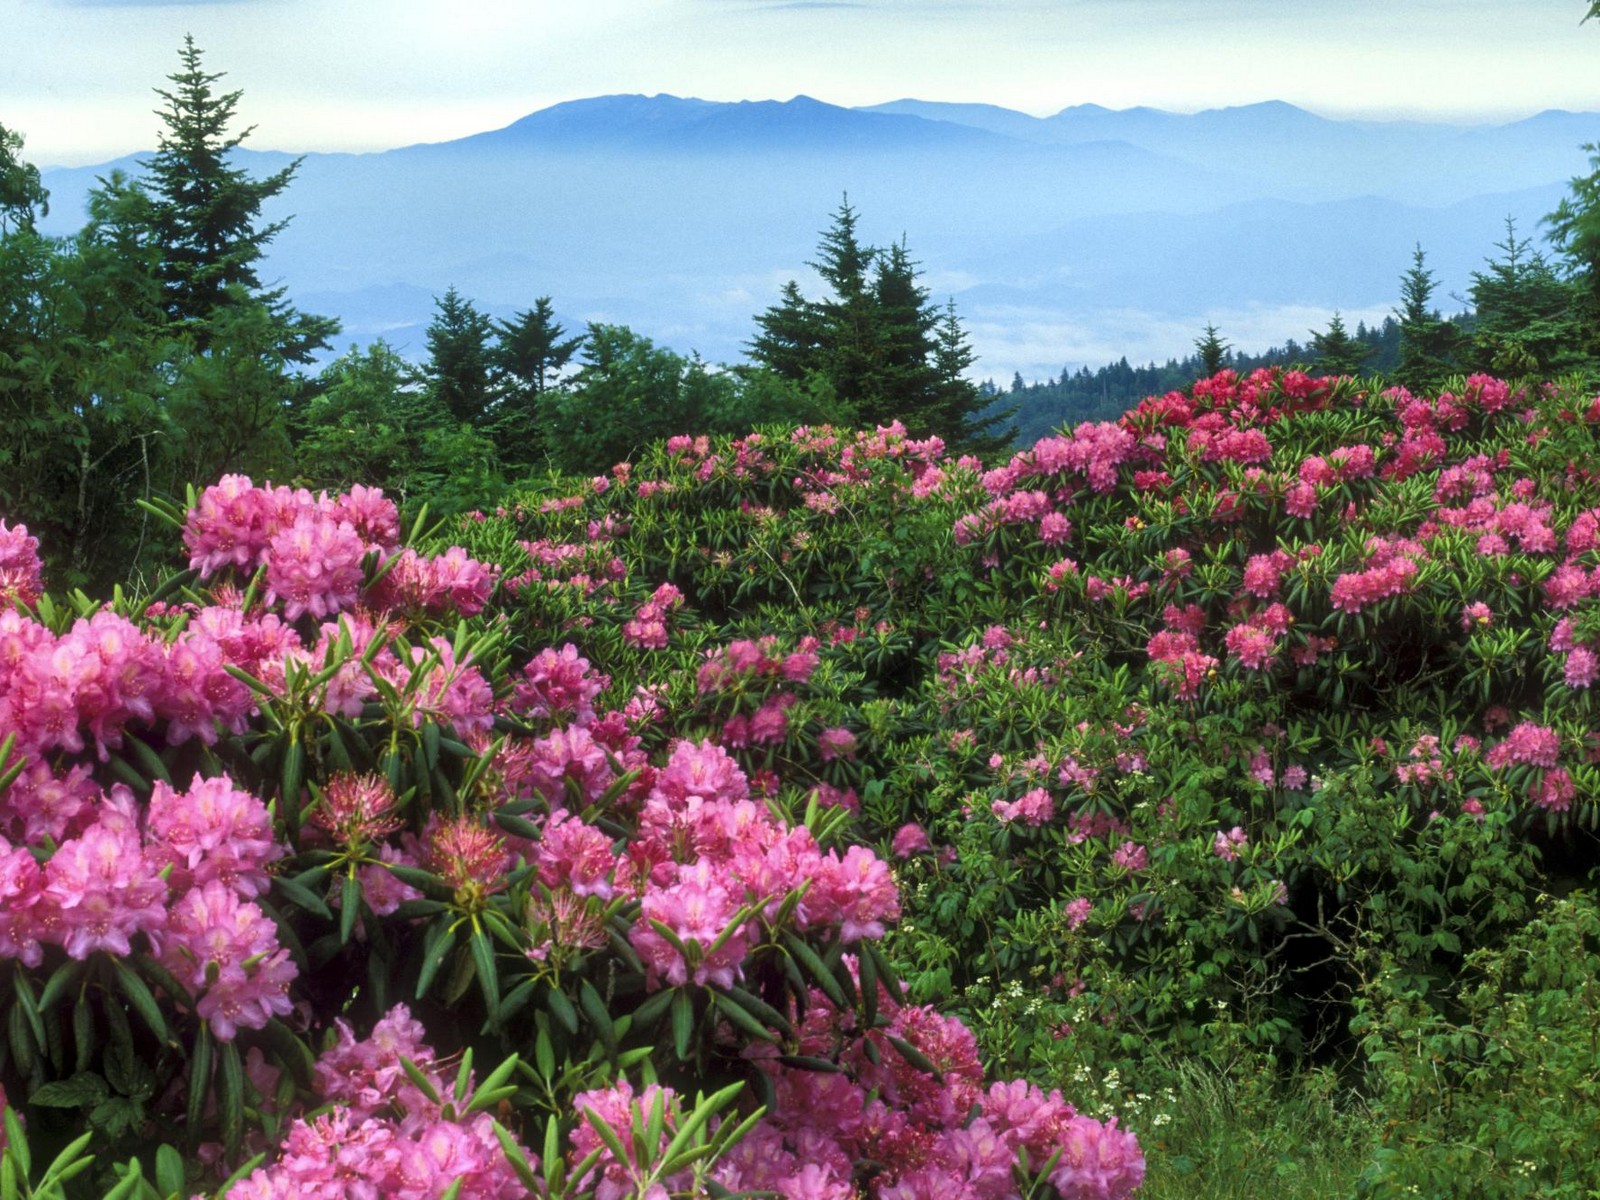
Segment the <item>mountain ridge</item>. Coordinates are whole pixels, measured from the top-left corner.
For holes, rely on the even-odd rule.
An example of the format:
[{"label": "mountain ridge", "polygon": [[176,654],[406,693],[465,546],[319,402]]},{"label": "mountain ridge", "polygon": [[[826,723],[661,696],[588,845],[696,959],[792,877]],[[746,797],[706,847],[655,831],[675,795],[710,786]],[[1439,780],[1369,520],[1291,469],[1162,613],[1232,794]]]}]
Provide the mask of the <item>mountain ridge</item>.
[{"label": "mountain ridge", "polygon": [[[1303,335],[1318,313],[1376,311],[1392,305],[1411,245],[1422,241],[1439,270],[1442,293],[1464,290],[1513,212],[1526,235],[1586,162],[1577,137],[1600,117],[1554,111],[1499,126],[1339,120],[1276,101],[1189,113],[1076,104],[1043,118],[1000,107],[903,100],[852,109],[802,95],[786,100],[727,102],[660,94],[620,94],[563,102],[468,137],[362,154],[305,154],[295,184],[263,215],[295,218],[270,249],[261,277],[287,286],[294,301],[345,320],[343,343],[383,335],[420,357],[433,297],[454,286],[491,314],[504,317],[550,294],[564,323],[614,322],[716,361],[740,358],[759,314],[792,277],[810,294],[821,287],[805,265],[843,194],[860,213],[862,240],[879,246],[905,238],[935,298],[954,297],[980,356],[979,374],[1041,376],[1076,356],[1090,365],[1112,335],[1133,360],[1170,355],[1175,332],[1218,320],[1235,343]],[[53,198],[46,231],[66,234],[82,221],[87,190],[114,165],[133,170],[147,152],[95,166],[42,172]],[[242,150],[237,161],[262,174],[302,155]]]}]

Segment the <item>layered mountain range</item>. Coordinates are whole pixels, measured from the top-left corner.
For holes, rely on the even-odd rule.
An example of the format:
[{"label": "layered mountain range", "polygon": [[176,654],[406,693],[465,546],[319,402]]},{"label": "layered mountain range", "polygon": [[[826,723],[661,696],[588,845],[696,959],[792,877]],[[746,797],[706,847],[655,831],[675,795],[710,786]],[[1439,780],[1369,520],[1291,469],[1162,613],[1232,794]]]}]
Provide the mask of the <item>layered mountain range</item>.
[{"label": "layered mountain range", "polygon": [[[1181,356],[1208,320],[1240,348],[1257,349],[1324,325],[1331,311],[1376,321],[1393,306],[1413,245],[1422,244],[1452,309],[1514,216],[1522,236],[1540,237],[1539,222],[1588,164],[1582,144],[1600,140],[1600,115],[1552,111],[1500,126],[1329,119],[1278,101],[1188,114],[1080,105],[1042,119],[995,106],[903,101],[852,110],[812,99],[727,103],[663,96],[609,96],[554,105],[490,133],[368,154],[307,154],[293,185],[266,214],[294,219],[273,245],[262,277],[283,283],[299,306],[342,319],[341,347],[383,336],[404,353],[420,357],[434,297],[452,285],[488,312],[505,316],[548,294],[571,329],[591,320],[626,324],[664,344],[717,361],[738,361],[759,313],[792,277],[811,295],[821,290],[806,264],[844,195],[860,215],[863,240],[880,245],[905,239],[935,299],[954,298],[980,356],[979,376],[1041,378],[1066,366]],[[112,169],[137,170],[136,155],[96,167],[46,170],[56,233],[82,222],[87,189]],[[247,170],[276,170],[289,154],[239,151]]]}]

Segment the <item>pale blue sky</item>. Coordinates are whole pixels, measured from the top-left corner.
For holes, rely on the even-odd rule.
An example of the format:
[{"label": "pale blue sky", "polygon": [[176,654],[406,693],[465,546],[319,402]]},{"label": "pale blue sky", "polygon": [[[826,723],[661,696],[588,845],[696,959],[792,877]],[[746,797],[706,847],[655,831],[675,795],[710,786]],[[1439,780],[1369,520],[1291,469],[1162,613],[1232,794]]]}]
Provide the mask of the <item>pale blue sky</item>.
[{"label": "pale blue sky", "polygon": [[840,105],[870,104],[903,97],[994,103],[1041,115],[1081,102],[1186,110],[1283,98],[1325,114],[1509,120],[1547,108],[1600,110],[1600,24],[1580,25],[1580,0],[80,0],[0,0],[0,25],[9,47],[0,76],[0,122],[26,135],[28,157],[41,165],[91,162],[153,146],[155,87],[176,65],[176,46],[191,31],[229,87],[245,91],[241,116],[257,126],[251,146],[297,150],[364,150],[450,138],[499,126],[557,101],[615,92],[668,92],[717,100],[787,98],[801,92]]}]

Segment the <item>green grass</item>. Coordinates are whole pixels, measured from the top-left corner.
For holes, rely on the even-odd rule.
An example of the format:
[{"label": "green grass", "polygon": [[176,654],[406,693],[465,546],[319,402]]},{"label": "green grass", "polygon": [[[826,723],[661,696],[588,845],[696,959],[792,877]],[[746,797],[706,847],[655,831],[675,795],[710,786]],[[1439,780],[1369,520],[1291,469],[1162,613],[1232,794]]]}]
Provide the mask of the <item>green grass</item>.
[{"label": "green grass", "polygon": [[1144,1116],[1137,1128],[1149,1168],[1139,1200],[1322,1200],[1355,1195],[1356,1182],[1379,1142],[1380,1126],[1360,1097],[1338,1085],[1330,1073],[1314,1072],[1286,1080],[1227,1077],[1205,1064],[1184,1063],[1178,1066],[1172,1100]]}]

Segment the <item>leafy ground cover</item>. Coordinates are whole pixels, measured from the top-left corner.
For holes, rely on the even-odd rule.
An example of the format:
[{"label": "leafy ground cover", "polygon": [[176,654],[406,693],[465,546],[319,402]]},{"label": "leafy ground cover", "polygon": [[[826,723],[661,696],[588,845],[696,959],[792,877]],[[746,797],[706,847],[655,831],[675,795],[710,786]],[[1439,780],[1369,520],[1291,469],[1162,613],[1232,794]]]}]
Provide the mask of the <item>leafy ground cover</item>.
[{"label": "leafy ground cover", "polygon": [[1524,388],[1479,375],[1428,396],[1275,370],[1215,378],[1039,443],[993,469],[898,430],[768,429],[740,439],[676,437],[594,479],[553,477],[447,527],[402,529],[394,506],[369,488],[329,497],[227,477],[171,511],[190,567],[150,594],[48,596],[26,531],[0,527],[0,725],[8,735],[0,808],[0,968],[10,992],[0,1077],[9,1098],[4,1176],[22,1194],[122,1194],[314,1194],[652,1196],[760,1189],[796,1197],[1106,1197],[1152,1195],[1586,1196],[1594,1186],[1596,905],[1591,893],[1600,777],[1592,685],[1600,670],[1600,401],[1572,387]]}]

